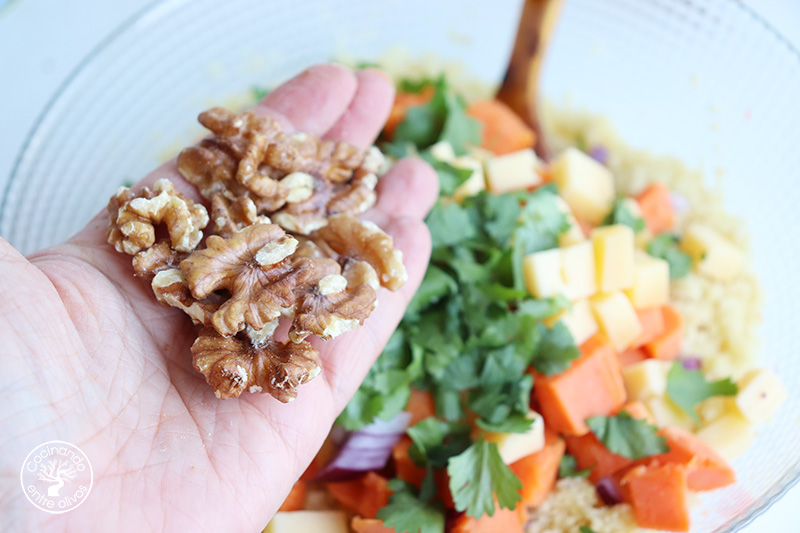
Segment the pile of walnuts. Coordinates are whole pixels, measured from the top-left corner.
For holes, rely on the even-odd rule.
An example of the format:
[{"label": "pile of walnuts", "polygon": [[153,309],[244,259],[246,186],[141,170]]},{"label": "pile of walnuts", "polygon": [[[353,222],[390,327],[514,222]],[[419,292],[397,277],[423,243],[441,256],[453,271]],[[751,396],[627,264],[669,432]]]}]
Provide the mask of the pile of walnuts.
[{"label": "pile of walnuts", "polygon": [[[392,238],[375,225],[354,217],[375,205],[375,189],[384,158],[375,146],[365,151],[345,143],[323,140],[304,133],[288,135],[277,122],[249,111],[238,116],[221,107],[202,112],[198,119],[213,135],[179,153],[178,168],[182,175],[199,190],[211,210],[177,192],[170,181],[163,179],[135,194],[123,186],[109,201],[108,241],[120,252],[132,255],[135,275],[149,282],[159,303],[181,309],[201,328],[192,348],[193,364],[222,399],[237,397],[244,391],[267,392],[283,403],[295,399],[298,387],[320,373],[319,353],[306,338],[312,334],[326,341],[360,326],[377,305],[378,287],[396,290],[407,280],[401,252],[394,248]],[[274,335],[282,317],[290,322],[287,339],[279,342]]]}]

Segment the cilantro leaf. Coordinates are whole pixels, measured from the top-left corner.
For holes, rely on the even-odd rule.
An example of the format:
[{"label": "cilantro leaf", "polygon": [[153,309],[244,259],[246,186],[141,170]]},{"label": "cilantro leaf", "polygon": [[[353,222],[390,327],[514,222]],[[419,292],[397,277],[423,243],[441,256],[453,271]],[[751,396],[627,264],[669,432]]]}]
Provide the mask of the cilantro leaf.
[{"label": "cilantro leaf", "polygon": [[647,252],[654,257],[661,258],[667,261],[669,265],[670,279],[678,279],[684,277],[690,272],[692,264],[692,260],[690,256],[683,252],[678,245],[679,240],[677,236],[669,234],[661,234],[652,239],[647,248]]},{"label": "cilantro leaf", "polygon": [[570,455],[569,453],[565,453],[562,457],[560,461],[558,476],[559,478],[572,477],[588,477],[592,468],[588,468],[580,470],[578,469],[577,462],[574,456]]},{"label": "cilantro leaf", "polygon": [[440,195],[445,196],[453,196],[456,189],[472,176],[474,170],[469,168],[460,168],[449,163],[435,159],[428,154],[423,154],[423,159],[431,165],[437,174],[440,190]]},{"label": "cilantro leaf", "polygon": [[620,224],[628,226],[637,233],[645,229],[645,223],[643,218],[634,214],[631,209],[630,202],[635,202],[633,199],[621,198],[615,201],[611,212],[603,222],[604,225],[615,224]]},{"label": "cilantro leaf", "polygon": [[433,207],[426,220],[431,235],[433,248],[453,245],[475,236],[477,232],[466,211],[460,205],[456,203],[439,200]]},{"label": "cilantro leaf", "polygon": [[433,86],[437,83],[437,80],[433,78],[424,78],[416,79],[406,78],[400,80],[398,87],[401,92],[408,93],[419,93],[428,87]]},{"label": "cilantro leaf", "polygon": [[458,290],[458,286],[455,280],[448,274],[441,269],[431,264],[427,270],[424,278],[419,288],[409,304],[406,313],[411,314],[417,313],[427,308],[438,301],[446,295]]},{"label": "cilantro leaf", "polygon": [[579,533],[597,533],[590,527],[585,525],[581,525],[579,529]]},{"label": "cilantro leaf", "polygon": [[377,518],[381,519],[387,527],[393,528],[398,533],[445,533],[445,516],[443,506],[439,503],[427,502],[419,496],[413,487],[399,480],[390,480],[390,487],[394,491],[389,498],[389,503],[378,511]]},{"label": "cilantro leaf", "polygon": [[634,418],[624,410],[615,416],[596,416],[585,420],[590,429],[601,442],[613,453],[632,459],[637,459],[667,452],[666,439],[656,434],[658,428],[645,422]]},{"label": "cilantro leaf", "polygon": [[521,499],[520,495],[521,483],[519,479],[501,459],[496,444],[487,442],[481,439],[475,442],[463,452],[449,460],[447,470],[450,480],[449,485],[457,511],[464,511],[470,516],[478,518],[486,514],[493,515],[495,511],[495,498],[500,508],[513,509]]},{"label": "cilantro leaf", "polygon": [[738,386],[728,378],[711,382],[707,382],[700,370],[687,370],[678,362],[674,362],[667,376],[667,393],[672,401],[699,423],[700,419],[695,409],[696,404],[714,396],[732,396],[738,393]]},{"label": "cilantro leaf", "polygon": [[447,91],[444,95],[445,105],[447,111],[443,126],[438,141],[449,141],[456,155],[464,155],[468,145],[479,145],[481,141],[481,127],[480,123],[466,114],[466,104],[463,99],[451,91]]},{"label": "cilantro leaf", "polygon": [[548,328],[542,323],[537,324],[542,337],[537,344],[533,359],[533,366],[539,372],[546,375],[558,374],[566,370],[572,361],[580,355],[580,351],[575,343],[569,330],[560,320],[552,328]]}]

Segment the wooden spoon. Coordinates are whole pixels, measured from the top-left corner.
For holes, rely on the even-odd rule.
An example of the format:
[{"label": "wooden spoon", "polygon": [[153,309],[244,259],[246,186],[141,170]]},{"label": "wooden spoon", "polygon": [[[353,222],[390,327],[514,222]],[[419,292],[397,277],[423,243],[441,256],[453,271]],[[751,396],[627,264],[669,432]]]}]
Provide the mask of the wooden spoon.
[{"label": "wooden spoon", "polygon": [[540,122],[537,104],[539,79],[545,53],[558,18],[563,0],[525,0],[512,54],[502,84],[497,93],[497,98],[505,103],[533,128],[536,136],[535,149],[540,158],[547,160],[549,155]]}]

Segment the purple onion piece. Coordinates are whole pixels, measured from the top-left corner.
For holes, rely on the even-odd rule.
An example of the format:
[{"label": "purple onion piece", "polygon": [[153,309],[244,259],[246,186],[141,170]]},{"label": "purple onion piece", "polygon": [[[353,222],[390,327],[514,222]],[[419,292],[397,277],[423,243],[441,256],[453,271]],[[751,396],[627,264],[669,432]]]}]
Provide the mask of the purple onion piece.
[{"label": "purple onion piece", "polygon": [[604,146],[598,145],[592,148],[589,154],[595,160],[604,165],[608,162],[608,151]]},{"label": "purple onion piece", "polygon": [[681,359],[682,366],[687,370],[701,370],[703,365],[702,360],[697,357],[685,357]]},{"label": "purple onion piece", "polygon": [[684,213],[690,209],[691,204],[688,198],[682,194],[672,191],[669,193],[670,197],[670,202],[672,207],[676,213]]},{"label": "purple onion piece", "polygon": [[403,435],[411,419],[411,414],[407,412],[401,412],[389,421],[378,420],[349,435],[333,460],[324,467],[314,478],[319,481],[340,481],[358,477],[367,471],[378,470],[385,466],[392,452],[393,448]]},{"label": "purple onion piece", "polygon": [[622,502],[622,497],[617,484],[611,476],[606,476],[599,481],[596,485],[596,491],[598,496],[606,505],[610,506],[618,504]]}]

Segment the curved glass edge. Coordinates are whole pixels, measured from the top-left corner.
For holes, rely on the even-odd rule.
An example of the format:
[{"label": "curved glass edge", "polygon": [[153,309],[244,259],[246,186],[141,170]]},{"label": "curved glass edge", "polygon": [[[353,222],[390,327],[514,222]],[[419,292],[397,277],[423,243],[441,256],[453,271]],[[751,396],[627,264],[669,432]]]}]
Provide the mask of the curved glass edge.
[{"label": "curved glass edge", "polygon": [[[18,177],[23,162],[45,119],[91,62],[121,35],[170,3],[178,4],[185,0],[153,0],[115,28],[92,49],[74,68],[59,85],[45,105],[31,127],[14,161],[11,173],[0,200],[0,236],[5,232],[6,220],[4,216],[12,187]],[[800,464],[796,464],[793,469],[788,470],[759,503],[750,506],[744,515],[732,522],[717,529],[714,533],[731,533],[739,531],[765,512],[788,491],[800,482]],[[800,63],[800,50],[770,23],[766,19],[740,0],[729,0],[756,22],[774,39],[788,50],[795,59]]]}]

